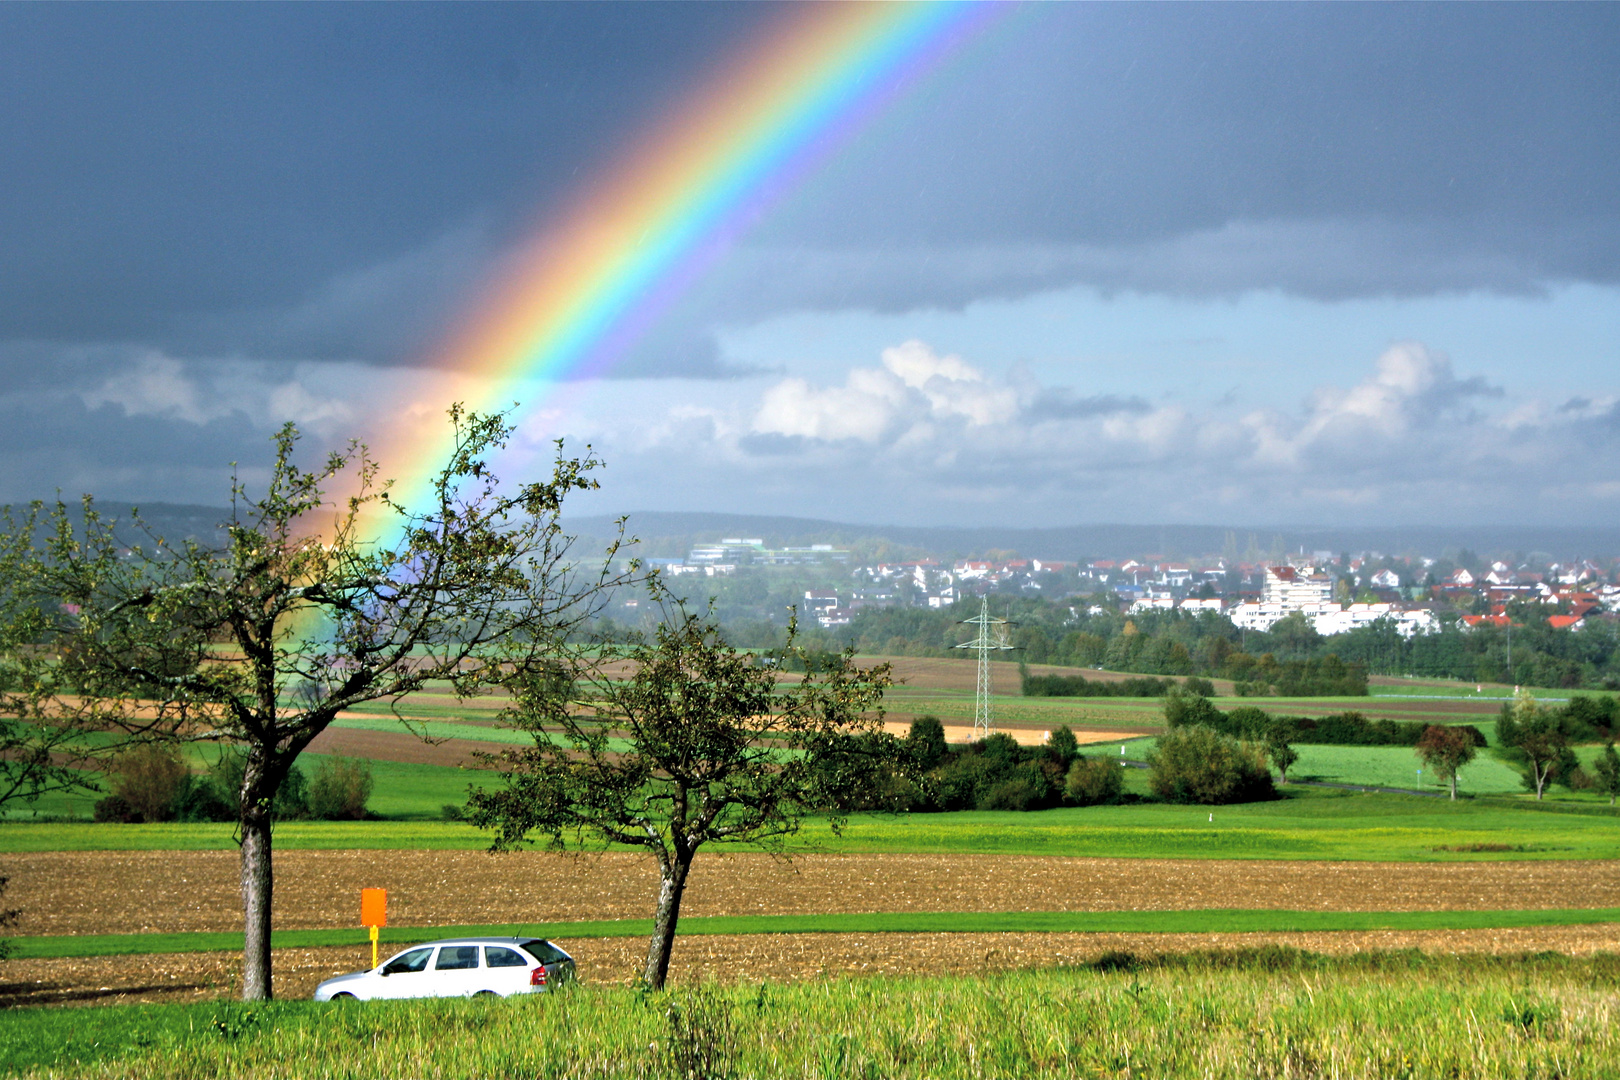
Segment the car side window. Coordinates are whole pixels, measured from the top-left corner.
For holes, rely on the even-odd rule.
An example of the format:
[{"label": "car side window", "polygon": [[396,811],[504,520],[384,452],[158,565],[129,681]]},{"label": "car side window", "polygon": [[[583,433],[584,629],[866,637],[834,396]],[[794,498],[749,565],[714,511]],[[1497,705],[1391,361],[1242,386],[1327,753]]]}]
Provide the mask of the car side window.
[{"label": "car side window", "polygon": [[485,962],[487,967],[492,968],[517,967],[526,967],[527,963],[521,955],[513,949],[502,947],[485,946]]},{"label": "car side window", "polygon": [[478,946],[472,945],[441,947],[435,970],[452,970],[478,968],[479,963]]},{"label": "car side window", "polygon": [[385,974],[395,974],[413,972],[419,972],[424,970],[433,952],[431,948],[408,951],[388,963],[383,969]]}]

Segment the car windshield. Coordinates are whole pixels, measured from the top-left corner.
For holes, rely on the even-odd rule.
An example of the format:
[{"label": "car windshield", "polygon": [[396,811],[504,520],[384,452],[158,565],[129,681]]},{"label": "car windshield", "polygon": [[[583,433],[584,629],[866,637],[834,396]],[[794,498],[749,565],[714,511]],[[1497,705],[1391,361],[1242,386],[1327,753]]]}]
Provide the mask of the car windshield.
[{"label": "car windshield", "polygon": [[559,950],[548,941],[541,939],[536,939],[522,942],[522,948],[544,964],[551,964],[568,958],[566,954]]},{"label": "car windshield", "polygon": [[424,969],[433,952],[431,947],[409,951],[388,962],[383,969],[384,973],[391,974],[414,972],[420,972]]}]

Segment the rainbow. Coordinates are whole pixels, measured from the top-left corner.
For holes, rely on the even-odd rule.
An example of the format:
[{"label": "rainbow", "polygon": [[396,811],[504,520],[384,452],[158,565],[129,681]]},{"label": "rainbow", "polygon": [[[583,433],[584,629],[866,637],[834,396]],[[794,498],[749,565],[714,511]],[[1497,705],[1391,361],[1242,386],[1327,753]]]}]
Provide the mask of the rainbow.
[{"label": "rainbow", "polygon": [[[536,407],[561,384],[607,370],[635,338],[717,259],[747,226],[928,71],[997,14],[999,7],[974,3],[809,4],[793,12],[761,45],[724,70],[555,214],[503,271],[437,357],[437,367],[465,377],[468,407],[481,411]],[[405,425],[378,446],[378,461],[396,479],[392,497],[406,507],[420,510],[451,447],[441,411],[432,427]]]}]

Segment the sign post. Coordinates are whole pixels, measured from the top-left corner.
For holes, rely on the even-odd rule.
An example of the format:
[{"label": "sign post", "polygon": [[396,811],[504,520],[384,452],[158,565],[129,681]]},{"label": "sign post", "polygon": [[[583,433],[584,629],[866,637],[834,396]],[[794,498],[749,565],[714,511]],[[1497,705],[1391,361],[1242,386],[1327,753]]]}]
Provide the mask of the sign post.
[{"label": "sign post", "polygon": [[380,927],[387,925],[387,893],[385,889],[377,888],[362,888],[361,893],[361,924],[368,927],[372,951],[372,968],[378,965],[378,944]]}]

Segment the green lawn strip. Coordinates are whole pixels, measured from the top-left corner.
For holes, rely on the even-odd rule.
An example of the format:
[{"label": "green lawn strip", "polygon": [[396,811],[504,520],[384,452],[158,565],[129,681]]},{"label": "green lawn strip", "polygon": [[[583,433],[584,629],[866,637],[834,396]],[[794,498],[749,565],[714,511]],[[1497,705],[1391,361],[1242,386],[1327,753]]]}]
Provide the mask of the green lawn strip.
[{"label": "green lawn strip", "polygon": [[409,719],[408,724],[390,715],[376,715],[360,716],[346,715],[333,721],[332,728],[392,732],[407,736],[425,735],[431,739],[447,739],[451,738],[503,744],[532,745],[533,739],[528,733],[509,728],[467,724],[450,721]]},{"label": "green lawn strip", "polygon": [[[1453,929],[1490,929],[1620,922],[1620,908],[1580,909],[1452,911],[1307,911],[1228,909],[1163,911],[1043,912],[930,912],[686,917],[680,921],[680,932],[688,936],[827,933],[1044,933],[1048,932],[1125,933],[1290,932]],[[14,939],[16,958],[82,957],[237,950],[243,941],[239,932],[22,937]],[[383,938],[389,951],[427,940],[466,937],[543,937],[557,940],[647,936],[653,928],[649,918],[559,923],[387,928]],[[367,944],[367,933],[359,928],[275,931],[272,941],[276,948],[358,947]]]},{"label": "green lawn strip", "polygon": [[[1521,795],[1458,800],[1291,787],[1285,799],[1215,808],[1149,803],[1042,811],[854,816],[840,835],[818,819],[809,820],[791,846],[798,852],[861,853],[995,853],[1063,856],[1436,861],[1620,858],[1620,814],[1594,795],[1558,795],[1541,804]],[[0,824],[0,852],[120,850],[235,850],[231,824],[182,823],[139,825],[11,821]],[[463,823],[433,821],[289,822],[276,826],[277,849],[371,849],[476,850],[488,847],[490,835]],[[444,788],[427,794],[426,807],[449,795],[456,770],[447,770]],[[1477,845],[1497,845],[1498,851],[1447,851]],[[480,774],[463,771],[456,784]]]}]

